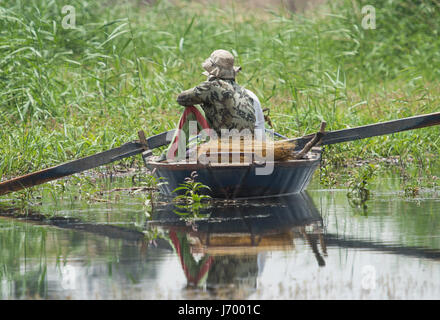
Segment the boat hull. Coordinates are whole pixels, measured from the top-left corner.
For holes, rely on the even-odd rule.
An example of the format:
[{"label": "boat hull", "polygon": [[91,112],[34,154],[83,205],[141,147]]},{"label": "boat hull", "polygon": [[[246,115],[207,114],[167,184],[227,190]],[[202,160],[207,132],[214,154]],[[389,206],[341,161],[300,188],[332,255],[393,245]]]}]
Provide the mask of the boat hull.
[{"label": "boat hull", "polygon": [[320,162],[321,156],[321,149],[315,148],[306,159],[278,162],[274,162],[272,173],[267,175],[256,174],[262,171],[257,169],[262,167],[254,164],[232,164],[211,166],[198,163],[172,163],[156,162],[145,159],[145,163],[148,169],[152,171],[157,178],[162,178],[165,184],[160,185],[160,191],[165,195],[171,196],[178,194],[172,192],[184,182],[184,179],[190,176],[192,172],[196,171],[198,175],[196,181],[200,182],[210,187],[211,190],[205,193],[214,198],[224,198],[231,199],[242,198],[269,197],[300,193],[305,190]]}]

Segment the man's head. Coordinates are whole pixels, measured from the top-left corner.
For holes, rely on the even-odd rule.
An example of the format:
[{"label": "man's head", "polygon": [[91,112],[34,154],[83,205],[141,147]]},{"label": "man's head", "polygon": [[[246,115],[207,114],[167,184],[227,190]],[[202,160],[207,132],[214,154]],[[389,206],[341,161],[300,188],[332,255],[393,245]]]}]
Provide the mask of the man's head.
[{"label": "man's head", "polygon": [[207,76],[212,76],[223,79],[230,79],[234,80],[237,74],[242,68],[234,66],[234,56],[229,52],[225,50],[219,49],[221,50],[216,50],[212,53],[210,57],[203,62],[202,66],[206,71],[202,73]]}]

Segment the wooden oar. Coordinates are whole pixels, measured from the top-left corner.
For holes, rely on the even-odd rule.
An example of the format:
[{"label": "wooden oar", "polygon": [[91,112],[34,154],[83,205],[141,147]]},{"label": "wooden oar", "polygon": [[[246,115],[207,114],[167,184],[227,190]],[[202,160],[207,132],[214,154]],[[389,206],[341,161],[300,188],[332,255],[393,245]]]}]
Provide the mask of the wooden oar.
[{"label": "wooden oar", "polygon": [[173,130],[146,138],[142,130],[139,133],[140,140],[127,143],[119,147],[106,151],[87,157],[69,162],[19,177],[6,181],[0,183],[0,195],[2,195],[44,183],[87,170],[116,161],[125,158],[133,156],[147,150],[151,150],[170,143],[166,139],[168,133],[171,137]]},{"label": "wooden oar", "polygon": [[[436,125],[440,125],[440,112],[434,113],[406,118],[390,121],[373,124],[347,129],[325,132],[322,137],[320,143],[317,145],[327,145],[357,140],[377,136],[389,134]],[[315,137],[315,133],[298,138],[289,140],[296,143],[295,150],[301,150],[310,141]]]}]

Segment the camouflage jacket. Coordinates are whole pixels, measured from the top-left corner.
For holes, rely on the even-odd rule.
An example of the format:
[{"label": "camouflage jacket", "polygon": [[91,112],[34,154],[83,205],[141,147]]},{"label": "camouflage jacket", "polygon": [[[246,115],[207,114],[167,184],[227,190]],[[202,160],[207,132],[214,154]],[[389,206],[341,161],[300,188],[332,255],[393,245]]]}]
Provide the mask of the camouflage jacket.
[{"label": "camouflage jacket", "polygon": [[247,94],[245,89],[240,86],[233,80],[227,80],[216,78],[210,78],[210,79],[191,89],[184,91],[178,96],[177,101],[181,106],[188,106],[200,104],[211,127],[219,136],[222,129],[236,129],[240,131],[248,128],[253,134],[255,125],[255,112],[252,98]]}]

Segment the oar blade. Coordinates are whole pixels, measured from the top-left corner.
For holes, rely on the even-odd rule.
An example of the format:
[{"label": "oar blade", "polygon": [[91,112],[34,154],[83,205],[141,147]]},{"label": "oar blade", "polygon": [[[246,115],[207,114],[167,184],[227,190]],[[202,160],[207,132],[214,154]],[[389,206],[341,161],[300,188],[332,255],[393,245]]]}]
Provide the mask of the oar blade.
[{"label": "oar blade", "polygon": [[119,147],[87,157],[35,172],[0,183],[0,196],[8,193],[37,185],[91,169],[114,161],[123,158],[123,154],[132,155],[139,154],[145,150],[143,146],[137,142],[129,142]]},{"label": "oar blade", "polygon": [[119,147],[106,151],[87,157],[35,172],[6,181],[0,183],[0,196],[11,192],[17,191],[74,174],[94,168],[141,153],[147,149],[152,149],[160,147],[168,143],[167,138],[171,137],[174,131],[172,130],[148,138],[142,143],[136,141],[127,143]]}]

